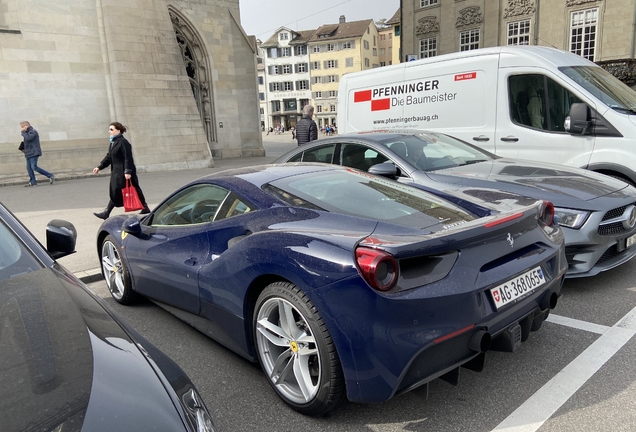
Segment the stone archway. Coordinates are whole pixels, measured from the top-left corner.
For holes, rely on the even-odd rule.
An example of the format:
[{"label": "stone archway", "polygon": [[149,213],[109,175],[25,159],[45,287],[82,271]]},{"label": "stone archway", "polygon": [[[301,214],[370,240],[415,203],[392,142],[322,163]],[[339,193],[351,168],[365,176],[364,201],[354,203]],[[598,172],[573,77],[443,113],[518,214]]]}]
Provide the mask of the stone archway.
[{"label": "stone archway", "polygon": [[187,19],[174,9],[169,8],[169,13],[174,30],[178,46],[179,46],[195,100],[199,111],[210,149],[213,155],[212,144],[217,141],[216,136],[215,122],[213,105],[211,72],[206,49],[204,44],[196,31]]}]

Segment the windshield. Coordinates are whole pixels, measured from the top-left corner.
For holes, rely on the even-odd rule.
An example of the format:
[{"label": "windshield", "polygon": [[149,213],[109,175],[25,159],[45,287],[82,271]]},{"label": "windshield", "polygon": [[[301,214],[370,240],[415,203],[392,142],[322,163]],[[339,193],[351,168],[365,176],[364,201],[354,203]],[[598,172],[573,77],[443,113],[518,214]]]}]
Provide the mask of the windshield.
[{"label": "windshield", "polygon": [[486,151],[444,134],[428,132],[412,135],[401,135],[379,142],[418,169],[424,171],[431,171],[493,160],[496,156]]},{"label": "windshield", "polygon": [[436,196],[415,188],[381,177],[376,177],[351,169],[307,174],[280,179],[263,186],[265,191],[292,206],[333,212],[388,222],[409,227],[424,228],[441,223],[445,225],[473,220],[475,217],[458,207]]},{"label": "windshield", "polygon": [[609,107],[618,110],[623,110],[636,111],[636,92],[620,81],[611,74],[600,67],[588,66],[574,66],[570,67],[561,67],[560,70],[575,82],[588,91]]},{"label": "windshield", "polygon": [[26,273],[38,270],[44,266],[34,257],[22,242],[5,224],[1,219],[0,222],[0,280],[5,280]]}]

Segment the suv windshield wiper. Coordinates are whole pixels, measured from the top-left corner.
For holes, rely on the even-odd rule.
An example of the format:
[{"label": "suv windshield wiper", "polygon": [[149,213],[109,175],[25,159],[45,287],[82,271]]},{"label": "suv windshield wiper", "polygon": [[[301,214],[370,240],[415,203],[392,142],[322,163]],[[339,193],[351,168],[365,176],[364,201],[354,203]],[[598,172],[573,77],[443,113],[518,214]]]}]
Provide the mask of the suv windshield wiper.
[{"label": "suv windshield wiper", "polygon": [[489,161],[485,159],[477,159],[473,160],[468,160],[458,166],[463,166],[477,163]]},{"label": "suv windshield wiper", "polygon": [[615,105],[617,106],[610,106],[610,108],[611,108],[618,111],[624,112],[628,114],[635,114],[636,116],[636,110],[628,108],[621,106]]}]

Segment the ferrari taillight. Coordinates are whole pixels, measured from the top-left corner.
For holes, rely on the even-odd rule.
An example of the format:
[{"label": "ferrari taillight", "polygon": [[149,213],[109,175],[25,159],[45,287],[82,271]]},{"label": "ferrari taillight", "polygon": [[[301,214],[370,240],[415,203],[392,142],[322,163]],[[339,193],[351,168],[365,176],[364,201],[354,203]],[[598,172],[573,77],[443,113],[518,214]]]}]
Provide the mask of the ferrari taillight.
[{"label": "ferrari taillight", "polygon": [[551,227],[554,223],[554,218],[555,212],[554,207],[552,203],[548,201],[543,201],[543,204],[539,220],[544,224]]},{"label": "ferrari taillight", "polygon": [[360,273],[366,282],[372,287],[381,291],[388,291],[396,284],[399,272],[398,262],[392,255],[384,251],[363,247],[356,248],[356,259]]}]

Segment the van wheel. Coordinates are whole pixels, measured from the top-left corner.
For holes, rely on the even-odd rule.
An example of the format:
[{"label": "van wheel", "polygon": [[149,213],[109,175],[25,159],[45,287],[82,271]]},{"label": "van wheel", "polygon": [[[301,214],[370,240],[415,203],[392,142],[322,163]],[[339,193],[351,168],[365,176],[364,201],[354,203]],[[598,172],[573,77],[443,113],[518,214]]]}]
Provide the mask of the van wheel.
[{"label": "van wheel", "polygon": [[314,305],[300,289],[291,283],[276,282],[266,287],[257,300],[253,325],[258,356],[263,370],[270,384],[281,399],[293,409],[305,415],[316,415],[323,414],[335,408],[344,396],[345,385],[339,357],[328,330]]}]

